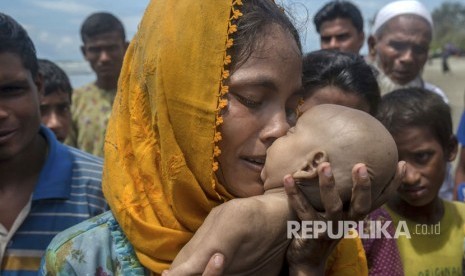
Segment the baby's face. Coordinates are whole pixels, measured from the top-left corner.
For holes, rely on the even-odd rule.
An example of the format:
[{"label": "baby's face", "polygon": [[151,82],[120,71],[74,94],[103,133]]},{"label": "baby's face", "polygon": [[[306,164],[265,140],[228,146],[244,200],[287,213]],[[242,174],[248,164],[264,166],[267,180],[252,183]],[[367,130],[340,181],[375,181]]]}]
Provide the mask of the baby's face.
[{"label": "baby's face", "polygon": [[313,165],[308,163],[311,156],[319,147],[320,142],[312,138],[318,136],[311,132],[320,128],[316,126],[314,121],[306,113],[304,116],[300,117],[295,127],[290,128],[285,136],[283,136],[278,139],[271,145],[267,151],[267,157],[261,175],[261,177],[264,183],[264,189],[268,190],[272,188],[281,187],[283,184],[283,177],[288,174],[294,175],[297,171],[309,169],[308,168]]},{"label": "baby's face", "polygon": [[395,173],[398,159],[397,148],[392,137],[380,122],[365,112],[341,106],[325,104],[313,107],[302,114],[295,127],[290,129],[286,135],[276,140],[268,150],[264,168],[261,174],[265,191],[283,186],[283,177],[288,174],[292,175],[311,204],[318,211],[322,211],[323,207],[320,198],[318,175],[317,171],[320,164],[326,161],[330,162],[337,189],[343,203],[346,207],[350,203],[353,184],[352,179],[352,169],[356,164],[361,163],[366,164],[371,182],[372,199],[376,199],[381,193]]}]

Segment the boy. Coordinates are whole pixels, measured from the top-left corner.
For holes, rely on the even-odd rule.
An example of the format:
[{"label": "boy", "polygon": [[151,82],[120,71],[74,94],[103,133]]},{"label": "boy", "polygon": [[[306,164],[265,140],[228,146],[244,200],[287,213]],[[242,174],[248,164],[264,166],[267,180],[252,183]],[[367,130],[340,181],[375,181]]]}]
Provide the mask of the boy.
[{"label": "boy", "polygon": [[365,41],[365,35],[363,29],[363,18],[359,8],[349,1],[330,1],[321,8],[315,15],[313,20],[315,28],[320,36],[320,45],[321,49],[330,49],[345,52],[353,53],[358,55]]},{"label": "boy", "polygon": [[57,233],[73,225],[105,211],[107,207],[101,189],[102,160],[78,150],[63,145],[57,141],[54,134],[47,128],[42,126],[39,107],[39,93],[44,85],[38,70],[38,64],[34,46],[27,33],[17,22],[7,15],[0,13],[0,180],[0,274],[4,276],[15,275],[36,275],[46,247]]},{"label": "boy", "polygon": [[72,109],[71,107],[72,119],[72,128],[67,140],[67,144],[103,158],[103,149],[106,129],[111,112],[113,103],[116,93],[117,84],[125,53],[129,44],[126,40],[125,31],[122,22],[112,14],[105,12],[97,12],[88,16],[83,23],[80,31],[82,42],[81,51],[84,57],[96,75],[96,80],[77,89],[73,92]]},{"label": "boy", "polygon": [[70,82],[65,72],[53,62],[45,59],[38,59],[39,69],[39,74],[41,74],[44,82],[41,100],[40,103],[40,108],[42,123],[54,132],[57,138],[60,142],[64,142],[68,134],[71,122],[71,114],[70,110],[72,90]]},{"label": "boy", "polygon": [[421,88],[409,88],[395,91],[383,96],[377,117],[386,127],[393,136],[399,150],[399,159],[407,161],[406,172],[397,193],[387,204],[387,209],[395,224],[405,220],[411,235],[411,239],[401,236],[397,241],[404,268],[404,275],[462,275],[463,242],[465,237],[465,204],[442,199],[437,195],[447,173],[447,163],[455,159],[457,152],[457,140],[453,133],[451,116],[449,107],[437,94]]},{"label": "boy", "polygon": [[[174,275],[196,273],[202,270],[214,252],[221,252],[225,257],[225,268],[227,274],[262,275],[271,275],[279,273],[290,239],[286,239],[286,221],[297,220],[288,204],[282,183],[284,176],[291,174],[317,211],[324,211],[319,195],[318,167],[327,162],[331,162],[332,170],[340,197],[345,208],[350,204],[352,188],[351,174],[347,174],[358,163],[366,163],[368,176],[372,182],[372,203],[381,198],[385,191],[391,188],[388,184],[395,174],[398,159],[395,143],[388,131],[374,118],[365,112],[337,105],[322,104],[314,107],[303,113],[295,127],[291,128],[286,135],[276,140],[267,151],[267,158],[261,176],[264,183],[265,195],[244,199],[234,199],[214,209],[198,231],[205,233],[202,238],[197,235],[180,251],[172,265]],[[230,225],[231,216],[237,216],[239,221],[244,221],[239,225]],[[264,230],[268,231],[258,239],[252,238]],[[200,260],[191,257],[195,250]]]}]

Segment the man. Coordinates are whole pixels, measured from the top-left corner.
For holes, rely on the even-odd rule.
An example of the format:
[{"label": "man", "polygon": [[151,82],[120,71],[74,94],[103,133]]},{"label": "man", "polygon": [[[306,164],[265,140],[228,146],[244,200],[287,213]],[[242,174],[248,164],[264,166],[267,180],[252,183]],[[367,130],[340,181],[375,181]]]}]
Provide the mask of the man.
[{"label": "man", "polygon": [[101,213],[108,208],[101,190],[102,160],[81,151],[64,145],[57,141],[54,134],[47,128],[41,125],[41,119],[39,103],[39,93],[42,89],[43,83],[42,77],[38,72],[38,64],[34,46],[25,30],[9,16],[0,13],[0,192],[0,275],[36,275],[46,247],[57,233],[86,219]]},{"label": "man", "polygon": [[[377,77],[382,96],[396,89],[412,87],[419,87],[424,88],[440,95],[447,104],[448,99],[444,92],[438,87],[422,80],[421,73],[428,58],[429,49],[432,38],[433,21],[430,13],[421,2],[414,0],[406,0],[392,2],[383,7],[376,15],[372,29],[372,35],[368,38],[369,54],[367,60],[377,68],[379,73]],[[449,162],[447,169],[447,174],[444,182],[441,188],[440,196],[445,199],[452,200],[454,181],[452,175],[452,167]]]},{"label": "man", "polygon": [[52,130],[60,142],[64,142],[68,134],[71,122],[71,114],[70,109],[72,92],[72,88],[68,77],[64,71],[54,63],[45,59],[39,59],[39,72],[42,76],[44,82],[42,95],[40,103],[40,111],[43,124],[51,130]]},{"label": "man", "polygon": [[84,57],[89,63],[92,69],[96,74],[97,80],[78,89],[73,92],[71,112],[72,112],[72,129],[67,143],[71,145],[95,155],[103,157],[103,148],[105,132],[115,96],[119,74],[121,69],[125,52],[128,46],[123,25],[114,15],[103,12],[91,14],[81,26],[81,37],[83,44],[81,50]]},{"label": "man", "polygon": [[358,54],[363,45],[365,37],[363,29],[363,19],[360,11],[353,3],[346,1],[331,1],[321,8],[314,17],[314,22],[316,29],[320,36],[320,43],[321,49],[333,49],[344,52],[348,52]]},{"label": "man", "polygon": [[432,39],[432,33],[433,23],[431,15],[424,5],[418,1],[412,0],[392,2],[383,7],[377,14],[375,18],[372,33],[368,39],[369,52],[368,59],[379,70],[378,81],[383,95],[396,89],[411,87],[421,87],[432,91],[442,96],[445,101],[448,102],[447,97],[441,89],[431,84],[424,81],[421,77],[422,70],[428,58],[429,47]]}]

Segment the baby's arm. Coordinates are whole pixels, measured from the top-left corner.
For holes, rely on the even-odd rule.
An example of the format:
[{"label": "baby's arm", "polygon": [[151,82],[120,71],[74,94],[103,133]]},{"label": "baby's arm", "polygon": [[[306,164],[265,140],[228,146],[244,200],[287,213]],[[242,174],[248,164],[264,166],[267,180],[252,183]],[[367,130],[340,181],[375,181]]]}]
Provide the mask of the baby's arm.
[{"label": "baby's arm", "polygon": [[221,205],[213,209],[190,241],[181,250],[174,260],[170,269],[170,275],[183,275],[202,274],[209,260],[214,253],[222,253],[225,258],[225,267],[227,271],[235,271],[232,265],[236,266],[238,262],[231,262],[239,248],[244,245],[244,241],[251,242],[260,238],[260,231],[262,222],[258,219],[263,216],[264,210],[260,207],[262,202],[251,198],[235,199]]}]

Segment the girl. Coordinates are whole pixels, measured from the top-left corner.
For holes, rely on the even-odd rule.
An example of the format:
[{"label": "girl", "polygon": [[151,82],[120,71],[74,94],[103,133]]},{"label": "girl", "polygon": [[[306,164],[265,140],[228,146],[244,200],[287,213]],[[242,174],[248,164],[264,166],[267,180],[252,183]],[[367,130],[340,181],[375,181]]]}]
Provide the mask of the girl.
[{"label": "girl", "polygon": [[396,194],[387,204],[387,210],[396,225],[400,222],[407,224],[410,236],[402,235],[397,240],[405,275],[462,275],[463,242],[465,235],[465,204],[458,202],[452,202],[439,198],[438,193],[446,175],[447,162],[453,161],[457,153],[457,140],[453,133],[451,116],[449,106],[437,95],[430,91],[418,88],[409,88],[395,91],[384,96],[380,105],[377,117],[392,134],[398,147],[399,159],[407,162],[406,173]]}]

